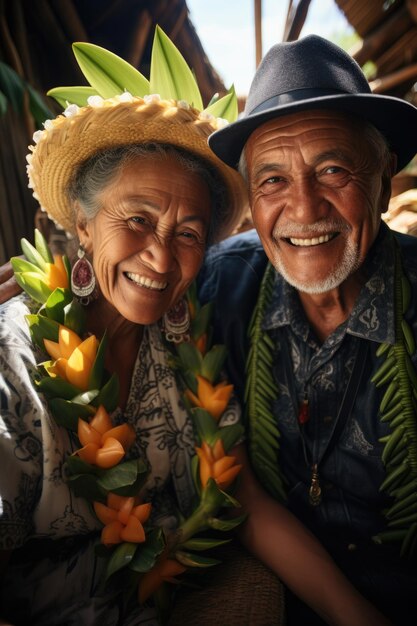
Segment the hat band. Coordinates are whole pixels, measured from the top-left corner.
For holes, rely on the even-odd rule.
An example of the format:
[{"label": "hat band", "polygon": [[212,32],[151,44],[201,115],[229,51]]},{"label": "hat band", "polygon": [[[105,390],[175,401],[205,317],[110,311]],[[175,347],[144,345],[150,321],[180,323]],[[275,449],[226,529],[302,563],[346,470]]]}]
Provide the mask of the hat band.
[{"label": "hat band", "polygon": [[313,88],[308,88],[306,89],[299,89],[274,96],[263,102],[252,110],[248,115],[251,115],[268,109],[287,104],[304,100],[315,99],[327,96],[344,94],[342,95],[353,95],[340,90]]}]

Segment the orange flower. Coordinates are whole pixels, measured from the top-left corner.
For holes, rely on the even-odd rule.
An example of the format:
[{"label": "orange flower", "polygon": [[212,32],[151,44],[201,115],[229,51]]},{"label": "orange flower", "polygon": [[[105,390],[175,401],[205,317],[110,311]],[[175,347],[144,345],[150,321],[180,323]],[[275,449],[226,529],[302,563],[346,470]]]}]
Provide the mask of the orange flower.
[{"label": "orange flower", "polygon": [[107,496],[107,506],[99,502],[93,502],[95,512],[98,518],[104,525],[101,535],[101,542],[108,546],[117,544],[124,542],[141,543],[145,541],[145,531],[142,525],[148,520],[151,510],[151,503],[135,505],[135,497],[123,497],[110,492]]},{"label": "orange flower", "polygon": [[152,569],[144,574],[139,584],[138,595],[139,604],[142,604],[158,589],[163,582],[177,583],[174,577],[182,573],[187,569],[187,568],[174,559],[164,557],[158,561]]},{"label": "orange flower", "polygon": [[47,369],[50,376],[58,376],[74,385],[83,391],[88,389],[89,378],[96,356],[99,343],[93,334],[83,341],[77,334],[67,327],[60,325],[58,335],[58,343],[44,338],[44,343],[46,350],[51,357],[55,361],[53,365]]},{"label": "orange flower", "polygon": [[216,421],[218,421],[228,405],[233,389],[233,385],[228,385],[225,381],[221,382],[214,386],[205,378],[199,375],[196,376],[198,383],[197,396],[188,389],[185,392],[187,396],[194,405],[195,406],[205,409]]},{"label": "orange flower", "polygon": [[196,451],[199,458],[199,463],[200,479],[202,487],[205,488],[210,477],[213,478],[221,489],[225,489],[232,484],[237,475],[242,468],[242,464],[236,464],[236,457],[225,455],[222,439],[217,439],[212,448],[207,442],[203,441],[201,448],[196,447]]},{"label": "orange flower", "polygon": [[208,334],[204,333],[196,340],[194,342],[195,345],[201,354],[204,356],[206,352],[207,344],[207,335]]},{"label": "orange flower", "polygon": [[62,256],[58,255],[54,255],[54,263],[46,263],[46,267],[44,271],[45,275],[44,282],[52,291],[56,288],[68,288],[69,286],[68,275],[63,262]]},{"label": "orange flower", "polygon": [[102,468],[109,468],[114,466],[122,459],[126,452],[133,443],[136,436],[135,431],[131,425],[125,423],[114,428],[105,407],[101,405],[90,423],[82,419],[78,419],[78,437],[83,447],[76,452],[81,459]]}]

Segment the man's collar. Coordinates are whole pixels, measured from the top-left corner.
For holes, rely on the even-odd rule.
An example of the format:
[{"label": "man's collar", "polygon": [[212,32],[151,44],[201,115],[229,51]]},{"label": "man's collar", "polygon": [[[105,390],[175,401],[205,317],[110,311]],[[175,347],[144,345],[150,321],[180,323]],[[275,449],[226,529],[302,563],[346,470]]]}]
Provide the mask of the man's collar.
[{"label": "man's collar", "polygon": [[[389,228],[382,222],[378,235],[364,263],[364,269],[367,279],[361,290],[356,303],[346,323],[342,325],[347,333],[380,343],[385,342],[395,344],[394,295],[394,251]],[[263,322],[263,328],[272,329],[289,325],[295,333],[307,341],[310,334],[310,328],[299,300],[297,291],[286,282],[281,276],[277,274],[274,286],[274,291],[270,305],[266,311]]]}]

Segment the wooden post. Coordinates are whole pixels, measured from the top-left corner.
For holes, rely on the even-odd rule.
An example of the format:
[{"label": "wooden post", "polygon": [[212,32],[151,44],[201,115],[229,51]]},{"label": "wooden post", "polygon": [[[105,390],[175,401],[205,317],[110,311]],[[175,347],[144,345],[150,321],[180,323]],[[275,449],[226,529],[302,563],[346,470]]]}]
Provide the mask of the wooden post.
[{"label": "wooden post", "polygon": [[257,68],[262,58],[262,0],[254,0],[254,10],[255,32],[256,58],[256,66]]}]

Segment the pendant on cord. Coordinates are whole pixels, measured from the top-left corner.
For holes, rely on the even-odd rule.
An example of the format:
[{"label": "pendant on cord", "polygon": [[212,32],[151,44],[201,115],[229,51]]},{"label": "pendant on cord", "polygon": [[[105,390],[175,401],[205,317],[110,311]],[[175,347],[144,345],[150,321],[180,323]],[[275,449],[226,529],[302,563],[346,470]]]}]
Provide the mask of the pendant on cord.
[{"label": "pendant on cord", "polygon": [[309,501],[312,506],[318,506],[321,502],[321,489],[319,481],[318,468],[317,464],[312,465],[312,472],[311,483],[309,491]]},{"label": "pendant on cord", "polygon": [[299,408],[298,417],[298,421],[300,425],[303,425],[308,422],[310,416],[309,411],[309,406],[308,399],[305,397],[301,404]]}]

